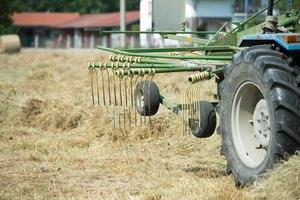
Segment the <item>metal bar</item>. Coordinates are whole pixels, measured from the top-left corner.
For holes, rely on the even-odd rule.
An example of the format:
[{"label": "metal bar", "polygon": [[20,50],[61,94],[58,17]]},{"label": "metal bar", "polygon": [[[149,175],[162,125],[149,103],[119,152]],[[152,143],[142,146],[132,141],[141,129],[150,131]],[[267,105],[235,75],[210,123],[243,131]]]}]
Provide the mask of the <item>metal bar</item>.
[{"label": "metal bar", "polygon": [[225,22],[221,27],[216,33],[217,34],[213,34],[215,35],[210,39],[209,40],[206,44],[205,46],[209,46],[209,44],[213,42],[218,35],[220,34],[221,30],[223,30],[225,26],[229,24],[229,22]]},{"label": "metal bar", "polygon": [[[232,33],[238,30],[239,30],[240,27],[245,25],[246,24],[250,21],[252,20],[264,12],[270,7],[268,6],[266,7],[260,11],[259,11],[255,13],[247,19],[240,23],[239,26],[238,26],[231,31],[230,33]],[[274,5],[281,1],[282,0],[276,0],[274,3]]]},{"label": "metal bar", "polygon": [[205,39],[190,37],[181,36],[169,34],[166,34],[162,36],[166,39],[168,39],[175,40],[187,43],[195,43],[204,45],[210,40]]},{"label": "metal bar", "polygon": [[105,31],[101,29],[100,28],[100,32],[101,36],[103,34],[163,34],[161,35],[170,34],[190,34],[207,35],[214,34],[217,32],[215,31],[186,31],[188,32],[182,31]]},{"label": "metal bar", "polygon": [[131,63],[140,63],[157,64],[172,64],[175,62],[171,61],[161,60],[148,58],[136,57],[120,55],[111,55],[109,59],[113,62],[117,62],[126,63],[124,62]]},{"label": "metal bar", "polygon": [[167,108],[169,110],[177,115],[180,115],[178,116],[182,115],[182,110],[181,105],[175,103],[171,101],[165,97],[161,95],[160,96],[160,104],[161,104]]},{"label": "metal bar", "polygon": [[[189,68],[198,67],[202,64],[191,63],[187,63],[179,64],[181,63],[173,64],[138,64],[132,63],[134,64],[126,63],[122,64],[116,63],[110,63],[92,62],[89,67],[92,68],[99,68],[104,69],[108,68],[121,69],[140,68],[167,68],[171,69],[176,68]],[[202,67],[201,68],[205,69],[209,68]]]},{"label": "metal bar", "polygon": [[[127,0],[120,0],[120,30],[122,31],[126,31],[126,3],[125,1]],[[121,46],[124,47],[126,46],[126,36],[125,34],[121,34]]]},{"label": "metal bar", "polygon": [[272,16],[273,14],[273,12],[274,0],[268,0],[268,9],[267,14],[268,16]]},{"label": "metal bar", "polygon": [[231,60],[232,56],[209,56],[205,55],[193,56],[184,56],[178,55],[176,56],[160,54],[156,54],[138,53],[128,52],[120,50],[117,50],[101,46],[98,46],[98,50],[99,49],[117,54],[119,54],[131,56],[148,57],[152,58],[156,58],[175,59],[183,59],[208,60]]},{"label": "metal bar", "polygon": [[148,53],[167,52],[173,52],[192,51],[240,51],[241,49],[242,48],[231,46],[201,46],[199,47],[190,47],[172,48],[141,48],[123,49],[119,49],[122,51],[130,52],[135,53]]},{"label": "metal bar", "polygon": [[203,68],[201,67],[193,67],[189,68],[171,68],[151,69],[152,68],[144,69],[134,69],[120,70],[116,70],[115,75],[118,77],[122,77],[130,75],[139,75],[152,74],[150,73],[156,74],[169,73],[184,72],[199,71],[201,72]]},{"label": "metal bar", "polygon": [[283,26],[296,25],[299,19],[300,14],[299,16],[298,14],[298,16],[290,17],[283,20],[279,21],[278,26]]}]

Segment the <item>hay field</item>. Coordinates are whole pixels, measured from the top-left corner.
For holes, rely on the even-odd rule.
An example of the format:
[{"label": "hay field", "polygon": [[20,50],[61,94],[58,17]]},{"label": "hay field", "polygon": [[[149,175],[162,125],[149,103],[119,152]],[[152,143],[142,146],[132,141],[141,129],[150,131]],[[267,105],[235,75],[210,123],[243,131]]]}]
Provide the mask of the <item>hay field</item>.
[{"label": "hay field", "polygon": [[[147,200],[170,199],[266,199],[273,193],[272,199],[279,197],[291,199],[300,197],[299,190],[299,156],[281,166],[292,174],[295,179],[280,184],[286,173],[281,176],[279,171],[274,172],[276,176],[272,175],[272,171],[261,181],[249,188],[238,189],[234,186],[233,177],[226,175],[226,162],[220,155],[220,136],[216,134],[212,137],[207,139],[198,139],[190,135],[182,134],[181,127],[181,120],[166,110],[161,109],[159,114],[153,118],[153,126],[150,132],[148,127],[138,127],[125,131],[112,128],[112,117],[108,108],[91,106],[89,74],[86,65],[90,61],[105,61],[108,57],[96,51],[30,50],[24,50],[19,54],[10,55],[0,54],[0,199],[143,199]],[[175,99],[180,97],[180,90],[185,87],[183,75],[173,75],[157,82],[163,92],[170,93]],[[214,90],[214,84],[210,82],[206,89]],[[274,185],[270,190],[264,190],[270,183]],[[286,193],[277,191],[277,187],[285,189]],[[214,92],[207,92],[208,97]],[[298,189],[293,186],[298,183]]]}]

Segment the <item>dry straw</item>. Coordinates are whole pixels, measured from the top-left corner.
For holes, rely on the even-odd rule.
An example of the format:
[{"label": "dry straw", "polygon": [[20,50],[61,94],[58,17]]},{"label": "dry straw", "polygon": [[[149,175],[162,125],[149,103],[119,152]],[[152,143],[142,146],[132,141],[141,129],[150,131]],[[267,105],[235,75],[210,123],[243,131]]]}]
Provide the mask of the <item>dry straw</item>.
[{"label": "dry straw", "polygon": [[4,36],[0,36],[0,53],[12,53],[19,52],[21,48],[21,46],[20,39],[18,35],[2,35]]}]

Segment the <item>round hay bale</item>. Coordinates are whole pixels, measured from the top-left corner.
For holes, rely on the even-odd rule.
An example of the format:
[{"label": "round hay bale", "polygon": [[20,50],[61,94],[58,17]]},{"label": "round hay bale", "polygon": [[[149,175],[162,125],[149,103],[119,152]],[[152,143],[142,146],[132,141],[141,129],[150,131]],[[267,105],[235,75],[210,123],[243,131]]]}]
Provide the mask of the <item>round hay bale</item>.
[{"label": "round hay bale", "polygon": [[0,36],[0,53],[12,53],[19,52],[21,48],[21,45],[19,36],[17,35],[11,34],[13,35],[4,35]]}]

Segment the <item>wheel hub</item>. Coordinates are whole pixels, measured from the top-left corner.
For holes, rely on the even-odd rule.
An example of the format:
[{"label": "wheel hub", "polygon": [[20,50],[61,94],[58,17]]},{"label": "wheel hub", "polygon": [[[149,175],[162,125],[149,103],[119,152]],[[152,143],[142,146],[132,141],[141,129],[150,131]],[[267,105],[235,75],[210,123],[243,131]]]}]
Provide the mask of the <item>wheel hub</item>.
[{"label": "wheel hub", "polygon": [[256,105],[253,116],[254,136],[256,138],[258,146],[257,148],[262,148],[267,149],[267,147],[269,143],[271,132],[270,120],[269,113],[266,101],[263,99],[261,99]]},{"label": "wheel hub", "polygon": [[137,104],[140,110],[142,110],[145,104],[144,99],[145,99],[144,94],[142,90],[140,90],[137,96],[138,96],[138,99]]}]

